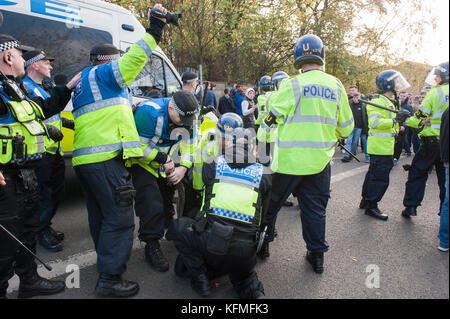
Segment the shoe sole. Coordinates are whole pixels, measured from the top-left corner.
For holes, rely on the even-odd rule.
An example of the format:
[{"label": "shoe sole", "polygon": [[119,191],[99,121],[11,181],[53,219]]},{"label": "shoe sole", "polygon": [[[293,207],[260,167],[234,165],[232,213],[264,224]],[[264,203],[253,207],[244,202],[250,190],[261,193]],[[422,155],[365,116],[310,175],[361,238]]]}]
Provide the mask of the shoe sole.
[{"label": "shoe sole", "polygon": [[38,293],[34,292],[21,292],[19,289],[18,298],[20,299],[33,298],[31,297],[40,296],[51,295],[59,293],[65,290],[65,286],[63,286],[63,287],[56,290],[43,292]]},{"label": "shoe sole", "polygon": [[439,246],[438,249],[439,251],[444,252],[448,252],[449,250],[449,248],[444,248]]},{"label": "shoe sole", "polygon": [[167,265],[169,266],[163,268],[156,266],[152,263],[152,261],[147,258],[146,259],[147,263],[152,267],[152,269],[156,270],[160,272],[166,272],[170,269],[170,265]]},{"label": "shoe sole", "polygon": [[131,297],[137,295],[139,291],[139,287],[138,287],[134,290],[129,292],[123,293],[119,293],[111,289],[100,288],[96,288],[95,290],[95,294],[100,297],[113,297],[124,298]]}]

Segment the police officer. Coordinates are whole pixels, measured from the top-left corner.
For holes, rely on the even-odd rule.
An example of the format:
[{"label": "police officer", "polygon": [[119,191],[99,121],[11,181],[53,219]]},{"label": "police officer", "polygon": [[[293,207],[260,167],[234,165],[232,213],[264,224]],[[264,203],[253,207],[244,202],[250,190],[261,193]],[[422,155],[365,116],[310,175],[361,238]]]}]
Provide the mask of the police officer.
[{"label": "police officer", "polygon": [[294,192],[298,195],[301,214],[303,237],[306,243],[308,260],[313,266],[315,273],[323,273],[324,252],[328,251],[328,245],[325,239],[325,232],[326,208],[330,193],[330,167],[329,163],[333,156],[337,139],[347,137],[353,129],[353,118],[344,87],[338,79],[324,72],[322,68],[325,62],[325,49],[320,38],[314,35],[305,35],[298,40],[294,48],[295,67],[302,70],[301,74],[282,81],[279,90],[271,96],[269,104],[270,110],[265,120],[265,124],[269,127],[278,122],[278,132],[271,169],[275,172],[273,176],[273,186],[269,208],[267,214],[264,218],[263,224],[268,226],[268,234],[263,248],[268,252],[268,245],[274,238],[274,230],[277,214],[289,195]]},{"label": "police officer", "polygon": [[195,95],[197,90],[196,90],[198,86],[198,75],[192,72],[184,72],[182,75],[182,89],[186,91],[190,92]]},{"label": "police officer", "polygon": [[[98,295],[106,296],[127,297],[137,294],[139,288],[138,283],[121,279],[132,249],[134,224],[133,200],[135,191],[131,181],[131,177],[122,160],[141,157],[143,154],[130,103],[127,87],[142,70],[161,38],[165,20],[150,15],[150,25],[146,34],[130,48],[128,52],[121,57],[117,48],[110,44],[98,45],[91,49],[90,59],[93,65],[83,70],[81,78],[75,90],[73,98],[73,113],[75,121],[75,129],[72,162],[85,196],[89,218],[90,231],[94,242],[97,254],[97,268],[100,275],[95,290]],[[167,13],[167,10],[158,3],[153,7]]]},{"label": "police officer", "polygon": [[[196,148],[195,159],[193,169],[193,181],[192,185],[194,190],[198,193],[203,191],[204,187],[202,176],[202,169],[205,162],[209,161],[212,157],[220,155],[224,149],[225,143],[225,134],[230,133],[235,129],[243,127],[243,122],[241,117],[234,113],[226,113],[219,118],[215,128],[207,131],[202,135],[199,145]],[[202,196],[200,193],[199,199],[195,205],[191,206],[189,210],[196,209],[200,209]],[[188,215],[192,218],[192,214]]]},{"label": "police officer", "polygon": [[368,171],[366,175],[362,190],[362,199],[360,204],[360,208],[365,210],[365,214],[384,221],[389,218],[378,209],[378,203],[384,195],[389,185],[389,175],[394,163],[393,159],[395,140],[399,130],[399,124],[402,124],[410,115],[409,111],[404,110],[398,111],[399,108],[397,92],[406,89],[410,86],[401,73],[394,70],[386,70],[379,73],[376,78],[376,83],[378,90],[378,95],[375,95],[371,102],[398,112],[396,116],[395,113],[367,104],[367,111],[369,126],[369,130],[367,146],[367,151],[370,156],[370,163]]},{"label": "police officer", "polygon": [[166,238],[173,241],[179,253],[177,261],[181,266],[176,267],[177,274],[191,277],[191,286],[200,296],[207,296],[212,294],[207,273],[228,274],[235,290],[241,299],[258,299],[264,297],[264,289],[254,270],[256,262],[257,239],[260,228],[260,222],[265,213],[270,198],[269,193],[271,188],[270,175],[263,174],[263,165],[255,163],[254,146],[248,140],[252,133],[247,129],[237,128],[227,135],[226,148],[223,155],[218,156],[210,163],[205,163],[203,167],[202,176],[205,187],[201,212],[196,220],[187,217],[183,217],[174,221],[166,234]]},{"label": "police officer", "polygon": [[405,124],[408,126],[415,128],[423,127],[423,130],[418,134],[421,141],[421,146],[417,154],[415,155],[409,170],[403,202],[405,208],[402,212],[402,216],[407,218],[417,215],[417,207],[420,206],[423,199],[429,170],[435,165],[440,191],[440,198],[441,208],[445,197],[445,169],[440,158],[440,147],[439,142],[441,118],[444,111],[448,108],[449,102],[449,61],[439,65],[432,70],[427,78],[427,83],[433,86],[426,95],[419,109],[414,116],[408,119]]},{"label": "police officer", "polygon": [[192,131],[197,105],[197,100],[190,92],[180,91],[174,94],[172,98],[164,98],[154,99],[141,103],[135,111],[135,121],[144,154],[143,158],[130,160],[127,166],[131,166],[131,171],[136,194],[135,211],[140,220],[139,235],[140,240],[146,242],[145,256],[150,265],[160,272],[169,270],[169,265],[160,248],[159,241],[164,236],[164,228],[168,201],[163,198],[171,191],[167,191],[167,182],[175,185],[179,183],[192,163],[185,163],[183,156],[177,166],[170,155],[174,145],[180,142],[180,137],[176,136],[174,129],[178,127]]},{"label": "police officer", "polygon": [[[65,164],[60,142],[48,138],[44,138],[46,149],[45,158],[36,169],[36,174],[38,179],[39,189],[40,226],[38,234],[38,242],[46,249],[53,252],[62,251],[62,246],[61,242],[64,238],[63,232],[55,231],[51,226],[51,221],[56,212],[64,190],[64,186]],[[27,75],[23,81],[31,96],[46,98],[50,97],[50,90],[53,85],[50,81],[52,68],[51,63],[54,59],[48,56],[43,51],[35,50],[24,53],[23,56],[25,60],[25,66]],[[63,124],[60,112],[43,122],[50,125],[61,132]],[[66,126],[74,122],[67,120]]]},{"label": "police officer", "polygon": [[[23,53],[24,47],[17,40],[8,35],[0,34],[0,173],[0,225],[13,234],[32,251],[36,253],[36,234],[39,227],[38,187],[34,169],[41,159],[45,151],[44,135],[57,139],[62,136],[50,128],[46,128],[41,121],[61,111],[70,99],[71,92],[80,76],[76,76],[65,86],[53,88],[50,98],[46,99],[39,97],[32,99],[20,80],[25,75]],[[64,282],[58,281],[50,281],[39,276],[37,272],[37,266],[32,255],[2,229],[0,229],[0,299],[5,299],[8,286],[8,280],[16,273],[19,277],[19,298],[25,298],[41,295],[47,295],[61,292],[65,286]]]},{"label": "police officer", "polygon": [[255,121],[255,125],[260,126],[262,121],[265,117],[265,102],[269,93],[270,92],[274,90],[274,85],[272,81],[271,82],[271,77],[267,75],[265,75],[260,79],[259,83],[259,87],[260,93],[257,99],[258,110],[258,117]]}]

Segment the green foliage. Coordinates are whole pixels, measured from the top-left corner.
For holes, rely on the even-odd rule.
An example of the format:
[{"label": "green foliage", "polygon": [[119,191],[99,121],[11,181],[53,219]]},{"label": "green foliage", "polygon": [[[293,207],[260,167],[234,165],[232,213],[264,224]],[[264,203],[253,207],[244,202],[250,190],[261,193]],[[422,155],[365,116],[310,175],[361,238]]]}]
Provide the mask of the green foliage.
[{"label": "green foliage", "polygon": [[[261,76],[281,70],[294,74],[298,72],[293,66],[293,47],[300,36],[311,33],[318,35],[327,47],[326,56],[326,71],[338,77],[346,86],[357,84],[362,92],[373,92],[375,88],[375,77],[380,71],[399,64],[408,50],[416,50],[421,40],[421,28],[425,24],[434,24],[432,19],[421,18],[421,23],[417,23],[414,13],[431,16],[424,8],[423,0],[260,0],[167,0],[162,4],[171,11],[183,13],[179,28],[172,26],[167,27],[160,45],[175,65],[182,68],[186,67],[197,68],[199,64],[203,64],[204,78],[210,80],[256,84]],[[148,2],[141,0],[108,0],[132,11],[144,25],[148,25],[146,14]],[[400,36],[407,45],[399,49],[390,47],[391,40]],[[421,76],[412,74],[413,87],[421,87]]]}]

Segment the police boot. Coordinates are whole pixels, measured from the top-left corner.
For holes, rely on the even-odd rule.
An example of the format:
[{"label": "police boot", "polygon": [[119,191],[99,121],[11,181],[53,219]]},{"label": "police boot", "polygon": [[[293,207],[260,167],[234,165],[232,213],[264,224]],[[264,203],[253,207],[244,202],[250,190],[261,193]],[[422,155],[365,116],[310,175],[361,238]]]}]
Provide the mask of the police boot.
[{"label": "police boot", "polygon": [[264,241],[259,252],[258,251],[257,256],[261,258],[262,259],[268,258],[270,256],[269,247],[269,242]]},{"label": "police boot", "polygon": [[209,281],[206,274],[205,273],[201,273],[197,275],[193,275],[191,278],[191,286],[194,291],[198,294],[203,297],[207,296],[211,294],[210,285]]},{"label": "police boot", "polygon": [[35,296],[44,295],[50,295],[55,294],[61,292],[65,289],[65,281],[51,281],[41,277],[35,271],[32,276],[20,278],[20,283],[19,287],[18,298],[30,298]]},{"label": "police boot", "polygon": [[313,252],[307,251],[306,258],[308,262],[312,265],[314,272],[319,274],[323,273],[324,269],[323,265],[324,263],[324,253],[322,252]]},{"label": "police boot", "polygon": [[37,237],[38,239],[39,244],[46,249],[52,252],[58,252],[62,250],[62,246],[55,236],[52,233],[49,227],[48,227],[43,230],[39,232]]},{"label": "police boot", "polygon": [[139,287],[138,283],[131,281],[121,279],[121,275],[100,274],[95,290],[95,292],[98,296],[107,297],[130,297],[135,295],[139,292]]},{"label": "police boot", "polygon": [[152,267],[158,271],[163,272],[168,271],[169,269],[169,262],[164,256],[160,248],[159,241],[157,240],[151,240],[147,242],[145,249],[145,255],[146,259]]},{"label": "police boot", "polygon": [[65,236],[63,232],[57,231],[53,229],[53,228],[49,226],[49,230],[51,234],[55,237],[58,242],[62,242],[64,240]]},{"label": "police boot", "polygon": [[388,219],[388,215],[382,213],[377,206],[377,204],[375,203],[369,203],[366,209],[365,214],[381,220],[385,221]]},{"label": "police boot", "polygon": [[406,207],[402,212],[402,214],[401,215],[406,218],[410,218],[410,216],[417,216],[417,208],[415,207]]}]

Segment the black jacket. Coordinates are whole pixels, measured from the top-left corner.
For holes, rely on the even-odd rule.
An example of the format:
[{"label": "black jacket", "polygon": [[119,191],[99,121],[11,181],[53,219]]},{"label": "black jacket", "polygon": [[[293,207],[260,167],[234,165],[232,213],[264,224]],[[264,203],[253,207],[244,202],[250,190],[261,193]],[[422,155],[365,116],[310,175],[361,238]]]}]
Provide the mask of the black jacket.
[{"label": "black jacket", "polygon": [[440,136],[441,160],[444,163],[449,163],[449,108],[447,108],[443,114],[441,119]]}]

